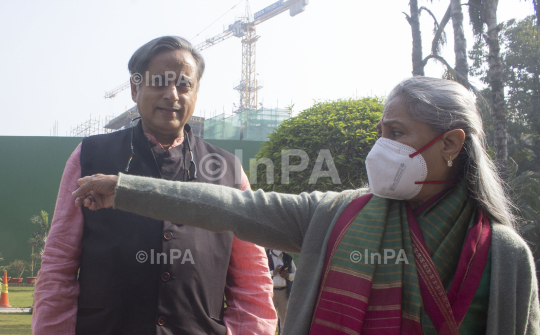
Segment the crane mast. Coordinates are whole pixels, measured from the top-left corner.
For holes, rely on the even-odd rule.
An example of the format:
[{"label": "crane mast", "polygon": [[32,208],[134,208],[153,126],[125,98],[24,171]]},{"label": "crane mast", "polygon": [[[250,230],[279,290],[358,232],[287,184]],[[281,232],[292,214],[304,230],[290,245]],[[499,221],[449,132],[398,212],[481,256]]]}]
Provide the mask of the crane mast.
[{"label": "crane mast", "polygon": [[[256,26],[280,14],[289,9],[292,17],[304,11],[310,0],[279,0],[271,5],[257,12],[252,16],[249,4],[249,0],[246,0],[246,9],[245,16],[236,21],[232,24],[223,32],[198,44],[195,48],[201,51],[219,43],[233,36],[241,38],[242,48],[242,74],[240,83],[233,88],[240,93],[240,105],[236,112],[240,112],[246,109],[256,109],[258,100],[258,91],[263,87],[258,84],[256,70],[256,42],[261,37],[256,34]],[[104,94],[106,98],[114,98],[117,94],[130,86],[129,81]]]},{"label": "crane mast", "polygon": [[251,13],[248,0],[246,0],[246,9],[245,18],[248,23],[246,23],[242,39],[242,77],[240,84],[233,88],[240,93],[240,105],[237,111],[238,113],[246,109],[257,109],[257,91],[263,87],[258,85],[257,81],[255,68],[256,52],[256,41],[260,38],[256,33],[255,25],[251,24]]}]

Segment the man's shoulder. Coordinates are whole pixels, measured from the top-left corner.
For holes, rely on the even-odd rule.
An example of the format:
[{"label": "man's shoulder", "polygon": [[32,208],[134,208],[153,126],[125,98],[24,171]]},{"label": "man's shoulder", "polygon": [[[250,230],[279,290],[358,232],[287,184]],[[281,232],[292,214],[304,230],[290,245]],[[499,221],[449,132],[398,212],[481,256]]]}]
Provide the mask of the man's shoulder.
[{"label": "man's shoulder", "polygon": [[[103,164],[110,165],[109,163],[113,161],[128,161],[131,152],[129,144],[131,137],[131,129],[124,129],[106,134],[95,135],[84,138],[81,144],[80,163],[84,171],[85,168],[94,167]],[[99,172],[87,171],[88,172],[97,173]]]},{"label": "man's shoulder", "polygon": [[125,128],[127,129],[124,129],[105,134],[94,135],[86,137],[83,139],[83,143],[105,143],[114,142],[121,138],[126,136],[126,134],[130,132],[130,128]]}]

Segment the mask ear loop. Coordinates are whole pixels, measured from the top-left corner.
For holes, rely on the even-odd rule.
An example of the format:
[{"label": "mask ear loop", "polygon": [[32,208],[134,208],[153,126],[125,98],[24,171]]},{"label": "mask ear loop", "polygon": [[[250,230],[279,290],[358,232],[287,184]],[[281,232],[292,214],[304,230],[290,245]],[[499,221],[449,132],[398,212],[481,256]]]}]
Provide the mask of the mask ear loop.
[{"label": "mask ear loop", "polygon": [[[414,153],[409,155],[410,159],[420,154],[426,150],[441,138],[442,138],[445,133],[442,133],[431,141],[426,145]],[[415,184],[453,184],[456,182],[454,181],[425,181],[421,182],[415,182]]]},{"label": "mask ear loop", "polygon": [[410,158],[412,158],[420,154],[426,150],[432,145],[436,142],[441,138],[442,138],[445,133],[443,133],[441,134],[435,138],[430,142],[426,145],[414,153],[409,155]]}]

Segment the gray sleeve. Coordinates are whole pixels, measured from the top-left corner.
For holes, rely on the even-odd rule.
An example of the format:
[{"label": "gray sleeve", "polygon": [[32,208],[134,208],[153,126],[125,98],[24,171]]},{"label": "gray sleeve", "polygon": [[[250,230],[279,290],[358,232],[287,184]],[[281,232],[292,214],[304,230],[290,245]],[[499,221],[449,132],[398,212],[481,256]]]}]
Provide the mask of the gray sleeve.
[{"label": "gray sleeve", "polygon": [[259,245],[291,252],[300,252],[305,234],[320,203],[334,203],[333,199],[339,197],[340,193],[330,192],[323,193],[317,192],[295,195],[275,193],[266,193],[260,190],[254,192],[249,190],[243,191],[227,187],[202,183],[175,182],[158,179],[121,174],[115,191],[114,208],[161,220],[203,228],[214,232],[231,231],[239,238]]},{"label": "gray sleeve", "polygon": [[517,233],[510,228],[499,224],[493,224],[492,247],[492,261],[489,309],[488,310],[488,323],[487,334],[536,335],[540,333],[540,309],[538,297],[538,289],[534,263],[531,252],[526,244]]}]

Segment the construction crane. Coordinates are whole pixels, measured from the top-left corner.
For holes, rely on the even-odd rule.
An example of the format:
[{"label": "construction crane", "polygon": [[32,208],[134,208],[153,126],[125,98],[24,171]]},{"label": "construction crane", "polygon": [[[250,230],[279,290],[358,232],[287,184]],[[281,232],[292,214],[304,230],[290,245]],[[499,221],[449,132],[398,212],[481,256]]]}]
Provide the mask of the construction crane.
[{"label": "construction crane", "polygon": [[[280,14],[287,10],[290,10],[290,15],[294,16],[304,11],[310,0],[280,0],[265,8],[255,13],[252,18],[251,12],[249,4],[249,0],[246,0],[246,7],[245,16],[241,17],[231,24],[221,33],[198,44],[195,48],[202,51],[223,41],[233,36],[241,38],[242,48],[242,74],[240,83],[233,88],[240,93],[240,105],[236,112],[240,112],[246,109],[257,109],[257,93],[263,87],[258,84],[256,70],[256,42],[261,37],[256,34],[256,26]],[[130,86],[129,81],[104,94],[106,98],[114,98],[117,94],[126,89]]]}]

